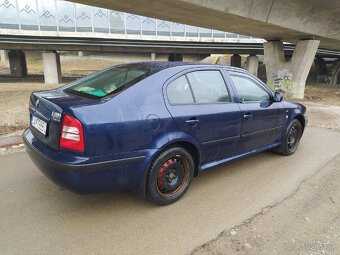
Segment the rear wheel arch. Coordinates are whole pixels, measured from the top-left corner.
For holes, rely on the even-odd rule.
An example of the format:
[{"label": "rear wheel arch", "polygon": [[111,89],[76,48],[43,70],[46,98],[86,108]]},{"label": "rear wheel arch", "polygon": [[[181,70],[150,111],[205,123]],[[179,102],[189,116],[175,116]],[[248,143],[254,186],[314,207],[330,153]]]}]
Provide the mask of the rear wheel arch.
[{"label": "rear wheel arch", "polygon": [[199,152],[199,148],[193,143],[185,140],[179,140],[168,143],[162,146],[151,158],[145,170],[145,172],[142,180],[138,188],[137,189],[137,193],[143,197],[146,197],[147,183],[147,179],[149,175],[149,172],[154,163],[161,154],[165,151],[175,147],[180,147],[188,151],[188,153],[192,156],[194,163],[194,177],[198,176],[199,170],[200,159],[201,157]]},{"label": "rear wheel arch", "polygon": [[201,157],[199,151],[199,150],[196,145],[191,142],[184,140],[177,140],[179,141],[174,141],[170,143],[165,144],[162,148],[159,149],[157,153],[153,156],[148,167],[147,171],[149,171],[150,167],[160,154],[161,154],[165,151],[174,147],[181,147],[188,151],[193,158],[195,166],[194,175],[195,176],[197,176],[199,172],[199,166]]},{"label": "rear wheel arch", "polygon": [[185,141],[179,141],[167,146],[167,148],[176,147],[181,147],[185,149],[189,152],[193,159],[195,168],[194,169],[194,176],[195,178],[198,174],[199,170],[200,158],[200,154],[198,148],[193,144],[189,142]]}]

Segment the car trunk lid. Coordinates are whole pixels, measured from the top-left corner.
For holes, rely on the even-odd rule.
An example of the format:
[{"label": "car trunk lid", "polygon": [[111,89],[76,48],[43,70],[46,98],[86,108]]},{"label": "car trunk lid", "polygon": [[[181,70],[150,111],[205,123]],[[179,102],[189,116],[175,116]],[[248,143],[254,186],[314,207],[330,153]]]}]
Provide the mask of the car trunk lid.
[{"label": "car trunk lid", "polygon": [[63,117],[66,113],[74,115],[73,110],[75,108],[84,105],[94,104],[98,103],[98,100],[83,98],[78,96],[65,93],[62,89],[57,89],[48,91],[34,92],[31,95],[29,104],[30,120],[30,126],[35,137],[49,147],[55,150],[59,150],[59,146],[62,123]]},{"label": "car trunk lid", "polygon": [[44,92],[35,92],[31,94],[29,105],[30,117],[30,126],[35,137],[49,147],[57,151],[59,147],[59,137],[61,125],[61,119],[63,111],[62,108],[48,100],[49,99],[44,98]]}]

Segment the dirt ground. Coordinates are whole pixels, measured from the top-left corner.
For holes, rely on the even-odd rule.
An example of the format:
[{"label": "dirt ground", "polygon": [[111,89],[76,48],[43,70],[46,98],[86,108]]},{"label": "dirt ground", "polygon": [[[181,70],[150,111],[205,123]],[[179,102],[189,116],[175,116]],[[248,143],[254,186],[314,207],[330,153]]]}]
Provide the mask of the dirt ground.
[{"label": "dirt ground", "polygon": [[0,116],[0,136],[17,130],[23,129],[29,125],[29,121],[28,104],[30,95],[32,91],[55,88],[56,85],[52,86],[39,83],[0,83],[0,107],[1,111]]},{"label": "dirt ground", "polygon": [[[261,212],[238,225],[221,233],[213,240],[195,249],[191,255],[220,255],[224,254],[257,255],[281,254],[285,255],[296,254],[340,254],[340,152],[337,156],[315,174],[304,181],[297,190],[284,200],[273,206],[263,208]],[[339,89],[320,85],[310,85],[306,87],[305,100],[298,100],[307,106],[309,120],[308,125],[340,131],[340,94]]]},{"label": "dirt ground", "polygon": [[[115,65],[120,64],[120,62],[115,61],[110,58],[106,58],[103,56],[80,57],[72,55],[64,55],[64,54],[60,56],[61,65],[61,69],[63,76],[68,77],[85,75],[97,70],[99,70]],[[28,71],[28,75],[43,75],[43,65],[40,52],[27,52],[26,55]],[[10,75],[9,63],[7,61],[6,63],[0,62],[0,75]]]},{"label": "dirt ground", "polygon": [[340,166],[340,154],[315,175],[305,181],[295,193],[282,202],[272,207],[263,208],[261,213],[258,214],[239,225],[222,233],[215,239],[196,249],[191,255],[202,255],[233,254],[248,255],[252,254],[256,255],[261,254],[265,255],[283,254],[287,255],[296,254],[340,254],[340,176],[339,172]]},{"label": "dirt ground", "polygon": [[[262,211],[267,212],[264,208],[274,208],[277,203],[294,194],[303,181],[323,169],[340,151],[340,133],[322,128],[309,127],[306,131],[297,152],[288,158],[269,152],[265,152],[219,166],[203,173],[193,180],[192,185],[184,197],[172,205],[159,207],[129,192],[120,192],[86,195],[78,195],[58,187],[39,171],[25,152],[8,154],[0,157],[0,255],[45,254],[96,254],[107,255],[112,254],[127,255],[136,254],[140,255],[167,254],[174,255],[189,254],[197,247],[213,239],[226,230],[236,229],[238,225]],[[333,216],[329,212],[333,207],[318,207],[318,200],[309,207],[304,207],[307,213],[319,208],[323,211],[314,216],[307,215],[315,224],[320,223],[315,236],[310,235],[307,240],[324,240],[318,234],[326,227],[325,222]],[[339,192],[330,187],[332,181],[339,186],[334,176],[330,175],[329,181],[318,183],[320,189],[325,188],[325,203],[332,200],[326,200],[328,193],[338,207]],[[267,222],[261,230],[261,237],[267,241],[265,234],[272,236],[276,230],[285,233],[274,224],[274,230]],[[302,236],[298,231],[287,238],[282,234],[282,244]],[[296,230],[301,223],[293,218],[291,221],[282,220],[282,224],[296,225]],[[267,245],[258,254],[272,254],[273,247]],[[304,209],[299,208],[300,204],[296,202],[296,213],[302,213]],[[222,252],[220,254],[238,254],[235,252]],[[292,255],[298,254],[298,252],[291,252]]]}]

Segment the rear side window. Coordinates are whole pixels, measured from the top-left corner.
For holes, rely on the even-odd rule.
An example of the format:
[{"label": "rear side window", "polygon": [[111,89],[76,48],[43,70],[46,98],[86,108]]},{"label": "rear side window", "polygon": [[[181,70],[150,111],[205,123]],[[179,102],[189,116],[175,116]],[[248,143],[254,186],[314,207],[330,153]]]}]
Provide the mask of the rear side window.
[{"label": "rear side window", "polygon": [[170,104],[174,105],[179,104],[190,104],[194,103],[194,102],[190,87],[185,76],[182,76],[177,79],[167,86],[167,94]]},{"label": "rear side window", "polygon": [[219,71],[211,70],[205,71],[195,71],[187,74],[188,79],[190,83],[194,95],[194,99],[196,103],[217,103],[230,102],[230,98],[224,79]]},{"label": "rear side window", "polygon": [[79,95],[86,97],[97,98],[101,98],[119,93],[121,91],[126,88],[131,86],[142,80],[150,74],[149,69],[143,66],[125,65],[127,66],[120,66],[111,68],[80,79],[70,84],[65,88],[65,92],[71,93]]}]

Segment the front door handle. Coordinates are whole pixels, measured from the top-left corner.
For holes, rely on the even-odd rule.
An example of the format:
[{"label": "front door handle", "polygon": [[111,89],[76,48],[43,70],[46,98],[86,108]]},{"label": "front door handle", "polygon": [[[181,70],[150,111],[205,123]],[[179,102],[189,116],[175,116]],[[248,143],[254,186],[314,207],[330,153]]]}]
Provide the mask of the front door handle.
[{"label": "front door handle", "polygon": [[185,121],[185,123],[192,126],[196,126],[199,122],[199,120],[195,117],[193,117]]},{"label": "front door handle", "polygon": [[254,117],[254,115],[250,113],[247,113],[243,115],[243,118],[246,120],[252,120]]}]

